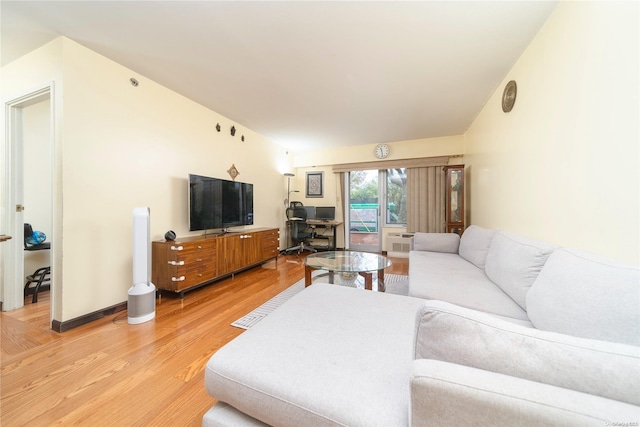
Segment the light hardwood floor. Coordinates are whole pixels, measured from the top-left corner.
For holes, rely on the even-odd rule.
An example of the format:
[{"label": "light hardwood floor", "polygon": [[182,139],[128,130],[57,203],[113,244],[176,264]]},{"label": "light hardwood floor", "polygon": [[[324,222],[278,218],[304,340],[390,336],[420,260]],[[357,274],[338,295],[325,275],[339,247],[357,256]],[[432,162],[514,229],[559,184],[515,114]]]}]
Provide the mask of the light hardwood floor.
[{"label": "light hardwood floor", "polygon": [[[0,314],[0,426],[23,426],[83,425],[92,426],[199,426],[203,415],[216,401],[206,393],[204,386],[204,367],[209,357],[219,348],[244,331],[229,325],[305,276],[301,258],[289,255],[239,274],[186,294],[184,299],[164,296],[157,300],[155,320],[139,325],[127,325],[126,310],[61,334],[49,330],[49,293],[42,293],[37,304],[27,303],[22,309]],[[408,259],[392,258],[394,264],[385,272],[395,274],[408,274]]]}]

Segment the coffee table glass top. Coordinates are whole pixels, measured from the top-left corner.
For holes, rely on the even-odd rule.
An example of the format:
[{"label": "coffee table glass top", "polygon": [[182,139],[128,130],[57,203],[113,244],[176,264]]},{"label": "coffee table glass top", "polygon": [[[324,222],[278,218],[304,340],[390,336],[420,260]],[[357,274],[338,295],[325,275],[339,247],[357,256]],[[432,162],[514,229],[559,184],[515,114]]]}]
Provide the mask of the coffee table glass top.
[{"label": "coffee table glass top", "polygon": [[382,270],[392,265],[392,261],[381,255],[371,253],[350,251],[330,251],[328,252],[322,252],[308,255],[304,260],[306,266],[316,269],[338,272],[370,272]]}]

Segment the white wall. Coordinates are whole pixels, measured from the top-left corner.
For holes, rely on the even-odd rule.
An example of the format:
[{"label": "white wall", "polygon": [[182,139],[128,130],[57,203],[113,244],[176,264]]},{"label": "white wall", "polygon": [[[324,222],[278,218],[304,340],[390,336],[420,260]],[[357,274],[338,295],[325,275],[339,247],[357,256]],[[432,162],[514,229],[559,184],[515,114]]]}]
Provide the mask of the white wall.
[{"label": "white wall", "polygon": [[[233,163],[240,172],[237,180],[254,184],[255,226],[284,227],[284,180],[282,173],[291,168],[291,163],[284,149],[243,126],[197,104],[66,38],[59,38],[55,44],[58,49],[47,46],[3,68],[3,84],[31,87],[41,84],[41,76],[31,71],[36,56],[40,62],[61,64],[61,75],[56,76],[56,100],[63,102],[56,112],[60,139],[54,158],[61,176],[62,200],[58,203],[62,211],[60,226],[64,233],[61,243],[61,301],[56,305],[55,320],[66,321],[126,301],[131,282],[132,212],[135,207],[148,206],[151,210],[151,239],[160,239],[169,228],[181,236],[188,235],[187,179],[189,172],[227,179],[229,168]],[[132,76],[139,80],[139,87],[133,87],[129,80]],[[229,131],[233,124],[238,129],[234,138]],[[219,133],[214,129],[218,122],[223,129]]]},{"label": "white wall", "polygon": [[[31,224],[34,230],[45,233],[49,242],[52,235],[52,193],[50,135],[50,101],[46,100],[24,108],[23,113],[24,132],[23,136],[24,164],[24,222]],[[50,266],[50,250],[24,252],[25,265],[24,270],[26,275],[33,273],[38,268]]]},{"label": "white wall", "polygon": [[[465,161],[469,175],[471,224],[510,230],[565,246],[577,247],[636,264],[640,257],[639,227],[640,167],[638,120],[639,116],[638,2],[562,2],[496,90],[465,136]],[[501,111],[501,96],[508,80],[517,80],[518,96],[513,110],[506,114]]]}]

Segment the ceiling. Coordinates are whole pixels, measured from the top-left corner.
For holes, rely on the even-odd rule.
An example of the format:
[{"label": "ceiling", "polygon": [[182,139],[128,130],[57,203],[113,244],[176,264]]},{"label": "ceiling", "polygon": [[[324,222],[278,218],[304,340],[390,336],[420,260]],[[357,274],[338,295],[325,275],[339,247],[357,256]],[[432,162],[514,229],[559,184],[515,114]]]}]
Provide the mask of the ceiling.
[{"label": "ceiling", "polygon": [[1,61],[3,66],[62,34],[140,74],[201,104],[295,152],[325,148],[463,134],[557,5],[556,1],[335,1],[113,1],[1,1]]}]

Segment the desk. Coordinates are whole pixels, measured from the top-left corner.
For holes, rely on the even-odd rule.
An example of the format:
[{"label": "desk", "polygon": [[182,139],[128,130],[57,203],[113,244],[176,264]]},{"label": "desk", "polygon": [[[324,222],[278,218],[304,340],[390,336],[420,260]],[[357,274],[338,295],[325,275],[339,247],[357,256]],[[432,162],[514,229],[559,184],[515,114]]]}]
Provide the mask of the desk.
[{"label": "desk", "polygon": [[[336,249],[337,235],[337,227],[341,225],[343,222],[332,220],[327,220],[307,219],[307,225],[315,229],[319,228],[330,229],[332,232],[332,236],[328,236],[325,234],[318,234],[313,238],[327,239],[328,243],[326,247],[327,250],[333,251]],[[323,249],[324,247],[313,246],[318,249]]]}]

